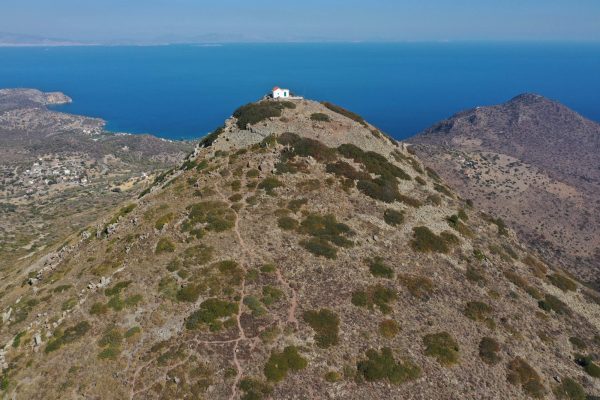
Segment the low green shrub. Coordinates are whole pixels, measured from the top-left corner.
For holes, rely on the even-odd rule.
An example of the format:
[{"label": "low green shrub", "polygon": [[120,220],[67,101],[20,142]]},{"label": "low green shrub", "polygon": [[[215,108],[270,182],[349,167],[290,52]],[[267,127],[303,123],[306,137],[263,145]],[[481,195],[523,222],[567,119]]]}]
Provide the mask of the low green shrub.
[{"label": "low green shrub", "polygon": [[575,357],[575,361],[578,365],[582,367],[587,374],[595,378],[600,378],[600,367],[592,360],[591,356],[585,356],[578,354]]},{"label": "low green shrub", "polygon": [[492,365],[497,364],[500,360],[498,353],[500,349],[498,342],[494,339],[489,337],[485,337],[481,339],[479,346],[479,355],[482,360],[486,363]]},{"label": "low green shrub", "polygon": [[366,259],[365,261],[369,267],[369,269],[372,275],[378,277],[386,278],[390,279],[393,278],[394,273],[392,268],[385,264],[381,257],[377,257],[370,259]]},{"label": "low green shrub", "polygon": [[114,285],[110,288],[105,289],[105,295],[110,297],[119,294],[125,289],[133,282],[131,281],[120,281]]},{"label": "low green shrub", "polygon": [[289,200],[287,208],[290,210],[295,213],[299,211],[302,207],[308,203],[308,200],[305,198],[301,198],[299,199]]},{"label": "low green shrub", "polygon": [[567,277],[558,273],[554,273],[556,274],[548,275],[548,281],[555,286],[565,292],[570,291],[575,291],[577,288],[577,284]]},{"label": "low green shrub", "polygon": [[429,299],[434,289],[434,285],[431,279],[427,277],[421,276],[415,276],[407,274],[399,274],[398,279],[400,284],[406,288],[412,296],[425,301]]},{"label": "low green shrub", "polygon": [[75,325],[68,328],[64,330],[64,332],[55,331],[54,338],[49,341],[44,350],[47,353],[58,350],[63,346],[75,342],[81,338],[90,330],[91,326],[88,321],[81,321]]},{"label": "low green shrub", "polygon": [[338,222],[335,216],[331,214],[324,215],[314,214],[309,214],[302,222],[300,228],[300,232],[333,244],[340,247],[350,247],[354,244],[346,238],[355,234],[348,225]]},{"label": "low green shrub", "polygon": [[397,226],[401,225],[404,221],[405,215],[404,217],[404,212],[395,210],[393,209],[387,209],[384,213],[384,220],[388,225],[393,226]]},{"label": "low green shrub", "polygon": [[278,227],[284,230],[293,230],[297,229],[299,225],[298,221],[293,218],[287,216],[283,216],[283,217],[278,218]]},{"label": "low green shrub", "polygon": [[399,333],[400,329],[400,327],[397,322],[391,319],[387,319],[382,321],[379,325],[379,331],[382,336],[388,339],[392,339],[393,338]]},{"label": "low green shrub", "polygon": [[105,304],[100,302],[96,302],[91,306],[90,311],[89,311],[91,315],[102,315],[107,313],[109,309],[109,307]]},{"label": "low green shrub", "polygon": [[192,303],[197,301],[200,295],[201,288],[198,286],[193,284],[189,284],[178,290],[176,295],[176,299],[181,302],[190,302]]},{"label": "low green shrub", "polygon": [[466,278],[470,281],[479,284],[485,284],[487,280],[486,281],[485,275],[482,269],[469,265],[467,268],[466,274]]},{"label": "low green shrub", "polygon": [[477,301],[473,301],[467,303],[464,310],[464,313],[469,319],[480,322],[484,322],[492,330],[495,326],[494,320],[490,316],[493,310],[488,304],[481,302]]},{"label": "low green shrub", "polygon": [[269,118],[278,117],[282,116],[282,110],[286,108],[295,108],[295,104],[290,102],[262,101],[257,103],[250,103],[239,108],[233,113],[233,117],[237,118],[237,126],[241,129],[247,129],[248,125],[253,125],[263,121]]},{"label": "low green shrub", "polygon": [[431,231],[427,226],[413,227],[413,239],[411,242],[411,246],[415,251],[427,253],[431,252],[440,253],[448,253],[450,249],[450,246],[456,244],[458,240],[455,236],[447,232],[443,232],[439,235],[437,235]]},{"label": "low green shrub", "polygon": [[330,117],[326,114],[322,113],[313,113],[312,115],[311,113],[310,119],[313,121],[325,122],[329,122],[330,121]]},{"label": "low green shrub", "polygon": [[294,346],[286,346],[282,352],[273,352],[264,367],[264,374],[269,381],[278,382],[284,379],[290,371],[297,372],[307,367],[307,360],[300,355],[297,348]]},{"label": "low green shrub", "polygon": [[347,178],[352,180],[371,179],[370,175],[366,173],[361,171],[357,171],[353,166],[346,162],[341,160],[334,163],[330,163],[326,164],[326,172],[331,173],[337,176]]},{"label": "low green shrub", "polygon": [[235,212],[229,208],[228,203],[217,201],[206,201],[187,206],[188,214],[187,220],[182,225],[182,231],[195,234],[198,229],[197,226],[202,224],[202,228],[199,231],[201,236],[202,230],[217,232],[222,232],[233,228],[235,224],[236,216]]},{"label": "low green shrub", "polygon": [[312,239],[300,241],[300,245],[311,253],[317,256],[321,256],[330,259],[337,259],[337,249],[331,245],[328,241],[320,238],[310,238]]},{"label": "low green shrub", "polygon": [[284,295],[283,291],[277,288],[273,287],[269,285],[263,286],[262,292],[263,296],[261,300],[267,307],[277,302],[282,299]]},{"label": "low green shrub", "polygon": [[459,346],[453,337],[448,332],[441,332],[434,334],[429,334],[423,337],[423,342],[426,348],[424,353],[427,355],[435,358],[442,366],[449,366],[458,362],[459,360]]},{"label": "low green shrub", "polygon": [[283,187],[283,183],[277,179],[273,177],[268,177],[264,179],[257,185],[258,189],[263,189],[268,195],[272,196],[276,195],[275,194],[274,190],[279,187]]},{"label": "low green shrub", "polygon": [[544,299],[538,302],[538,306],[542,309],[547,312],[553,311],[557,314],[562,315],[570,315],[571,311],[567,305],[555,296],[548,294],[546,294]]},{"label": "low green shrub", "polygon": [[260,400],[269,397],[273,390],[271,386],[265,383],[260,380],[253,378],[244,378],[239,382],[239,387],[242,392],[241,400]]},{"label": "low green shrub", "polygon": [[356,122],[357,122],[366,127],[368,125],[367,124],[361,116],[357,114],[343,108],[339,106],[333,104],[329,102],[322,102],[322,105],[334,112],[344,116]]},{"label": "low green shrub", "polygon": [[[548,271],[547,266],[536,258],[529,254],[523,259],[523,263],[529,266],[532,270],[535,276],[539,278],[544,278]],[[518,258],[518,256],[512,258]]]},{"label": "low green shrub", "polygon": [[158,242],[155,249],[155,254],[170,253],[174,252],[175,250],[175,245],[170,239],[166,238],[160,238]]},{"label": "low green shrub", "polygon": [[584,340],[578,337],[571,337],[570,336],[569,341],[576,349],[581,350],[587,349],[586,348],[587,346]]},{"label": "low green shrub", "polygon": [[186,320],[186,328],[192,330],[200,328],[202,326],[208,326],[211,331],[217,331],[221,329],[223,325],[221,319],[238,313],[238,304],[214,298],[210,298],[202,302],[198,310],[193,312]]},{"label": "low green shrub", "polygon": [[225,127],[221,126],[216,129],[216,130],[202,138],[199,143],[200,147],[210,147],[223,132]]},{"label": "low green shrub", "polygon": [[357,163],[362,164],[367,171],[372,174],[378,175],[381,179],[395,183],[395,178],[406,180],[410,180],[412,179],[404,170],[392,163],[385,157],[379,153],[372,151],[364,151],[358,147],[352,144],[343,144],[337,148],[337,149],[340,154],[345,157],[353,160]]},{"label": "low green shrub", "polygon": [[411,359],[405,359],[401,361],[395,361],[391,348],[383,347],[380,352],[370,348],[366,353],[367,359],[357,362],[357,372],[363,376],[365,380],[371,382],[375,381],[386,380],[393,384],[399,385],[418,378],[421,376],[421,370]]},{"label": "low green shrub", "polygon": [[582,386],[572,378],[567,377],[562,379],[561,384],[554,388],[553,392],[558,399],[571,400],[585,400],[588,398]]},{"label": "low green shrub", "polygon": [[162,216],[156,220],[155,224],[155,228],[158,230],[162,230],[164,226],[165,226],[170,223],[173,219],[174,218],[174,214],[173,213],[169,213]]},{"label": "low green shrub", "polygon": [[530,396],[536,398],[543,398],[546,392],[539,375],[526,361],[519,357],[517,357],[508,364],[507,370],[508,374],[507,378],[509,382],[514,385],[520,385],[523,391]]},{"label": "low green shrub", "polygon": [[336,345],[339,340],[338,336],[339,328],[339,317],[332,311],[328,309],[322,309],[318,310],[311,310],[304,312],[303,317],[304,321],[315,331],[315,342],[319,348],[327,348]]},{"label": "low green shrub", "polygon": [[387,314],[393,310],[389,304],[392,301],[397,299],[397,295],[395,291],[382,285],[373,285],[375,286],[370,286],[365,290],[359,290],[352,293],[351,301],[353,305],[360,307],[366,307],[372,310],[376,305],[382,313]]},{"label": "low green shrub", "polygon": [[246,296],[243,300],[244,305],[246,305],[251,311],[253,316],[258,317],[262,316],[266,314],[266,310],[265,309],[258,298],[254,296]]}]

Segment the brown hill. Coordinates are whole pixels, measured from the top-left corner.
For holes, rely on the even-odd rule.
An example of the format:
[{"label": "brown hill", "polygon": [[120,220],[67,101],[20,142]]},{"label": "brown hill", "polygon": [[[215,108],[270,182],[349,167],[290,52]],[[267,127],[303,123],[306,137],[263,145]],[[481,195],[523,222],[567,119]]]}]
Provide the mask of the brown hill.
[{"label": "brown hill", "polygon": [[518,232],[520,237],[536,248],[548,261],[562,266],[587,281],[598,285],[600,281],[600,172],[600,125],[584,118],[561,104],[533,94],[523,94],[502,105],[478,108],[460,113],[435,125],[410,140],[416,152],[421,155],[426,164],[439,171],[442,176],[466,198],[472,199],[481,207],[501,217]]},{"label": "brown hill", "polygon": [[600,394],[597,367],[600,301],[594,292],[539,261],[498,220],[469,206],[401,145],[389,139],[358,116],[335,106],[304,100],[285,102],[267,100],[242,107],[175,171],[161,175],[143,195],[94,224],[51,253],[22,268],[5,268],[0,282],[1,334],[2,392],[7,398],[198,399],[384,399],[482,399],[561,398]]}]

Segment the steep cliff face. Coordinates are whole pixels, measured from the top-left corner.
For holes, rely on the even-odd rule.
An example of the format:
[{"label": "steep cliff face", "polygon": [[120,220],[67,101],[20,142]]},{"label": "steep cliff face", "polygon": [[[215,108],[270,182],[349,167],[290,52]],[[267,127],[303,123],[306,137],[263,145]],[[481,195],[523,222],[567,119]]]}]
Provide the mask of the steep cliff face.
[{"label": "steep cliff face", "polygon": [[442,176],[466,198],[471,198],[483,209],[489,210],[505,219],[526,241],[551,262],[560,265],[593,284],[598,285],[600,258],[600,219],[598,211],[600,204],[600,125],[584,118],[561,104],[533,94],[525,94],[515,98],[505,104],[466,111],[436,125],[410,140],[427,165],[439,170]]},{"label": "steep cliff face", "polygon": [[535,258],[499,220],[470,206],[417,158],[356,115],[332,105],[301,100],[290,102],[265,101],[241,107],[225,125],[206,139],[180,169],[159,176],[150,190],[72,239],[58,251],[26,269],[8,271],[3,275],[1,305],[6,317],[2,327],[3,393],[21,398],[175,398],[247,399],[315,398],[373,399],[390,398],[500,398],[555,397],[568,390],[600,395],[593,360],[574,356],[596,354],[600,301],[595,293]]}]

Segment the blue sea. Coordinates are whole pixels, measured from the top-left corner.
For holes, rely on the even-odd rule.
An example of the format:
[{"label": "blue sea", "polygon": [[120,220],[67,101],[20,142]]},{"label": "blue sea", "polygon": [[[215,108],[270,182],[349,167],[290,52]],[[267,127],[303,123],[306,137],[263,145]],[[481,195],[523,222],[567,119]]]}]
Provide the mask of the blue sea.
[{"label": "blue sea", "polygon": [[255,44],[193,45],[143,47],[92,47],[0,48],[0,88],[29,87],[49,91],[61,91],[75,99],[71,105],[60,107],[62,111],[104,118],[108,123],[108,129],[117,132],[148,133],[173,139],[199,137],[213,130],[239,106],[259,98],[275,85],[291,88],[296,93],[312,99],[332,101],[360,114],[381,129],[399,139],[406,138],[463,109],[503,102],[523,92],[535,92],[562,102],[589,118],[600,121],[600,44],[547,43],[541,44],[491,43],[424,43],[378,44],[357,43],[353,44]]}]

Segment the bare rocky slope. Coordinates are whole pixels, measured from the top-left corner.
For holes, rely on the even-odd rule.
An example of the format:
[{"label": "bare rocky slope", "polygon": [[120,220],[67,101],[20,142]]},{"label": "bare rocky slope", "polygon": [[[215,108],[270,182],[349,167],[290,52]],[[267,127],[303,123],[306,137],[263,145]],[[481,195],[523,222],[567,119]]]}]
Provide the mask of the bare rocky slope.
[{"label": "bare rocky slope", "polygon": [[543,258],[572,272],[582,279],[598,287],[600,278],[600,125],[584,118],[561,104],[534,94],[524,94],[498,106],[482,107],[460,113],[435,125],[410,140],[416,153],[420,155],[426,164],[439,171],[442,177],[465,197],[473,200],[482,209],[492,212],[503,219],[518,232],[519,237],[535,248]]},{"label": "bare rocky slope", "polygon": [[155,173],[176,166],[193,150],[195,143],[170,141],[147,135],[114,134],[104,131],[104,120],[52,111],[48,106],[72,102],[69,97],[61,93],[46,93],[31,89],[0,89],[0,270],[25,263],[43,253],[46,247],[60,243],[73,232],[77,232],[125,199],[134,196],[150,184]]},{"label": "bare rocky slope", "polygon": [[540,262],[497,218],[471,207],[415,156],[356,115],[331,105],[305,100],[283,102],[267,100],[241,107],[225,125],[206,138],[179,169],[158,176],[151,188],[26,267],[3,269],[0,284],[1,395],[7,398],[48,399],[82,398],[105,399],[388,399],[520,399],[524,398],[579,399],[600,394],[599,368],[595,363],[600,344],[600,297],[561,271]]}]

